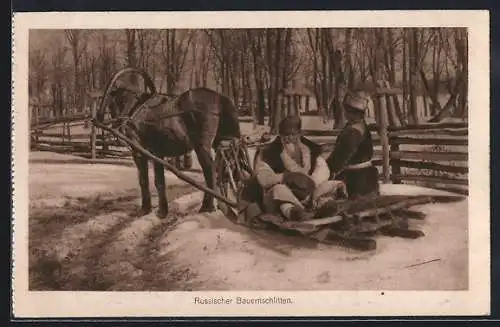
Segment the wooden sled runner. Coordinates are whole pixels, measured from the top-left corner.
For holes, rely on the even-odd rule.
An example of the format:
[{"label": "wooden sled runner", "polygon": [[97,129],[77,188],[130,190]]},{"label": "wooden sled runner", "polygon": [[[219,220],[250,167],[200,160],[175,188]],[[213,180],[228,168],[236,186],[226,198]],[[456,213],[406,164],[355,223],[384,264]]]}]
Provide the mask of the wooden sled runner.
[{"label": "wooden sled runner", "polygon": [[259,219],[285,230],[293,230],[307,237],[322,243],[335,244],[360,250],[372,250],[376,248],[376,241],[371,237],[378,235],[415,239],[425,236],[423,232],[411,227],[410,219],[424,219],[425,215],[418,211],[413,211],[409,209],[413,206],[437,202],[458,201],[462,197],[424,196],[381,195],[374,199],[354,201],[347,200],[339,203],[339,209],[334,214],[327,217],[298,222],[285,221],[273,215],[264,214]]}]

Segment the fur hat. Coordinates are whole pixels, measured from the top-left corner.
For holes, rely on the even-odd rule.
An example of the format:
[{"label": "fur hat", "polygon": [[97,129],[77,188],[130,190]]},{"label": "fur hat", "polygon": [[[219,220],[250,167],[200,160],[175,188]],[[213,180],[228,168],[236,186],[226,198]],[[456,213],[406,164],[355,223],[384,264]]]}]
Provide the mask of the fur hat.
[{"label": "fur hat", "polygon": [[299,116],[295,115],[290,115],[283,119],[280,123],[278,127],[279,133],[284,135],[295,134],[300,133],[301,129],[301,120]]},{"label": "fur hat", "polygon": [[348,109],[352,109],[364,112],[368,109],[368,106],[370,102],[370,97],[366,92],[362,91],[356,91],[352,92],[347,92],[346,96],[344,98],[344,106]]}]

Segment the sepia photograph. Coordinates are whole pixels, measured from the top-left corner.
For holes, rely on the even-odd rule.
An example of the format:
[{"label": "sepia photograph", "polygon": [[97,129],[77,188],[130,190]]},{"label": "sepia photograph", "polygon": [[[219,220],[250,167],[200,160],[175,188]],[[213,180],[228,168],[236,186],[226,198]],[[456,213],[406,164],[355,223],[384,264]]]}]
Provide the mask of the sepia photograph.
[{"label": "sepia photograph", "polygon": [[[26,162],[13,168],[24,173],[23,202],[25,217],[14,211],[14,226],[23,225],[22,263],[24,292],[49,295],[55,291],[71,294],[104,292],[118,302],[122,294],[178,294],[188,300],[169,300],[170,306],[179,301],[180,310],[228,312],[233,304],[243,314],[269,306],[291,311],[309,302],[293,297],[300,292],[326,291],[373,292],[379,305],[399,291],[448,291],[440,301],[449,314],[455,292],[471,292],[489,271],[489,210],[488,176],[475,176],[477,193],[469,173],[486,173],[488,157],[488,126],[471,120],[489,123],[488,66],[476,68],[471,61],[489,62],[488,35],[479,36],[480,42],[474,40],[470,25],[457,18],[462,24],[411,26],[343,23],[335,12],[339,26],[231,26],[184,25],[162,28],[156,22],[139,27],[118,17],[112,26],[30,26],[26,16],[22,53],[14,53],[14,66],[25,75],[12,75],[22,83],[13,96],[23,98],[22,106],[13,106],[14,117],[22,110],[21,132],[26,152],[16,158]],[[488,29],[488,14],[476,16],[480,33]],[[477,310],[462,299],[460,313]],[[472,125],[484,131],[473,141]],[[310,311],[322,310],[336,302],[323,303]],[[325,292],[310,304],[324,302]],[[485,270],[476,279],[473,269]],[[112,20],[106,14],[96,21]],[[470,262],[484,259],[479,266]]]}]

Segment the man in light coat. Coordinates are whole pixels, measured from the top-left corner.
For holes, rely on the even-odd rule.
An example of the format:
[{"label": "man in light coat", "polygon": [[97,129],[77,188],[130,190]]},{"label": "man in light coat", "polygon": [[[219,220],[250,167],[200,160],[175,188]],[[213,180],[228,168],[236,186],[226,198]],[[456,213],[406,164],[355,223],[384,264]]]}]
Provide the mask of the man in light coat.
[{"label": "man in light coat", "polygon": [[257,182],[261,189],[263,206],[265,212],[281,215],[284,219],[296,221],[310,219],[315,215],[315,211],[326,201],[338,195],[345,194],[345,186],[342,182],[329,180],[330,171],[325,160],[321,155],[321,147],[301,135],[301,121],[299,116],[288,116],[279,125],[279,136],[259,154],[256,160],[255,170]]}]

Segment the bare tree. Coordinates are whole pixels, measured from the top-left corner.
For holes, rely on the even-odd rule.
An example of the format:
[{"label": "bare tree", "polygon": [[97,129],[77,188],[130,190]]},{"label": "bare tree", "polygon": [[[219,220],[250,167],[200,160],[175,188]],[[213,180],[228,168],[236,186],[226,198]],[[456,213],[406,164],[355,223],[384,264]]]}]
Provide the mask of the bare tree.
[{"label": "bare tree", "polygon": [[51,57],[51,74],[50,78],[51,82],[50,85],[53,104],[54,116],[62,116],[66,113],[65,98],[66,93],[64,85],[66,85],[65,80],[66,73],[65,60],[66,54],[66,50],[63,46],[59,46],[55,48]]},{"label": "bare tree", "polygon": [[99,38],[98,43],[98,47],[99,55],[98,53],[99,65],[99,76],[98,83],[100,88],[103,88],[106,84],[111,78],[116,69],[117,65],[117,58],[116,49],[113,45],[109,47],[109,43],[113,44],[113,39],[109,36],[107,32],[102,32]]},{"label": "bare tree", "polygon": [[44,90],[47,79],[47,66],[46,55],[45,51],[39,49],[30,53],[29,60],[29,93],[30,97],[39,98]]},{"label": "bare tree", "polygon": [[283,90],[286,88],[289,81],[287,72],[290,61],[290,52],[291,48],[290,44],[292,37],[292,29],[266,29],[265,48],[265,53],[267,66],[269,86],[267,96],[270,116],[269,123],[272,131],[276,132],[280,121],[283,118],[285,107],[283,100]]},{"label": "bare tree", "polygon": [[410,100],[408,118],[410,124],[418,124],[419,120],[418,113],[418,105],[417,100],[419,85],[419,46],[418,42],[420,35],[421,31],[416,28],[412,28],[409,32],[409,62],[410,60],[409,69],[409,79],[410,93],[409,91]]},{"label": "bare tree", "polygon": [[189,47],[194,35],[194,31],[180,30],[166,30],[162,32],[162,37],[160,42],[163,73],[164,73],[167,93],[173,92],[182,75],[186,61]]},{"label": "bare tree", "polygon": [[209,47],[209,43],[206,35],[198,31],[194,34],[195,42],[191,42],[191,56],[192,54],[191,63],[192,67],[191,72],[191,87],[206,87],[207,85],[208,75],[210,62]]},{"label": "bare tree", "polygon": [[73,63],[73,89],[72,104],[77,107],[81,106],[82,93],[81,93],[79,77],[80,75],[80,62],[83,54],[86,50],[87,38],[87,32],[83,30],[72,29],[70,30],[65,30],[65,35],[68,42],[69,42],[72,55]]},{"label": "bare tree", "polygon": [[263,49],[264,35],[264,30],[257,29],[255,30],[247,30],[246,32],[250,47],[252,62],[253,71],[252,71],[254,79],[256,93],[257,103],[256,117],[259,125],[264,125],[265,113],[266,115],[264,79],[266,78],[265,63],[265,57]]},{"label": "bare tree", "polygon": [[96,89],[97,79],[96,73],[98,70],[98,58],[95,54],[88,51],[85,51],[83,55],[82,67],[83,81],[87,89]]},{"label": "bare tree", "polygon": [[[441,93],[440,85],[441,75],[441,69],[436,68],[434,73],[433,88],[427,78],[423,66],[420,70],[420,75],[423,81],[425,91],[429,96],[432,102],[433,116],[429,122],[437,122],[448,116],[452,115],[452,109],[455,108],[454,117],[465,118],[467,110],[466,108],[467,100],[467,78],[468,74],[467,49],[467,37],[465,29],[444,29],[434,30],[437,35],[434,39],[434,47],[439,47],[439,56],[436,60],[443,65],[447,78],[447,87],[449,96],[443,107],[440,103],[439,96]],[[445,55],[445,59],[441,60],[441,49]]]},{"label": "bare tree", "polygon": [[[396,58],[398,46],[403,41],[401,37],[395,37],[394,29],[389,28],[381,31],[383,40],[385,54],[384,57],[384,61],[387,79],[389,87],[396,87],[397,83],[396,70],[397,72],[396,63]],[[402,110],[401,105],[397,96],[387,96],[387,104],[389,124],[393,126],[400,126],[405,123],[404,116]]]},{"label": "bare tree", "polygon": [[[132,67],[137,67],[137,51],[136,53],[137,45],[137,31],[134,29],[125,29],[126,45],[126,60],[127,66]],[[129,81],[132,85],[137,86],[139,81],[137,75],[133,74],[129,76]]]},{"label": "bare tree", "polygon": [[464,28],[460,29],[455,29],[455,45],[457,60],[457,73],[460,77],[459,90],[459,95],[457,107],[455,111],[454,116],[458,118],[466,118],[468,115],[468,41],[467,30]]},{"label": "bare tree", "polygon": [[161,32],[154,30],[136,30],[137,46],[137,65],[142,68],[149,72],[154,80],[156,76],[156,70],[154,66],[156,61],[154,59],[155,50],[161,38]]},{"label": "bare tree", "polygon": [[236,71],[234,56],[235,56],[234,51],[236,51],[235,40],[236,39],[235,34],[239,31],[231,30],[207,30],[206,33],[215,59],[214,74],[221,88],[222,93],[233,98],[233,101],[238,101],[238,96],[239,90],[236,89],[234,84]]},{"label": "bare tree", "polygon": [[354,53],[352,65],[353,65],[353,70],[349,80],[352,80],[350,88],[356,86],[357,83],[362,85],[366,84],[369,74],[369,62],[370,62],[368,58],[369,48],[367,41],[367,36],[368,34],[366,29],[357,29],[353,31],[353,45],[355,45],[356,49],[355,53]]},{"label": "bare tree", "polygon": [[327,110],[329,94],[327,92],[331,90],[332,77],[330,78],[331,69],[327,69],[328,53],[324,46],[325,40],[325,33],[320,29],[308,29],[307,34],[311,53],[313,69],[313,84],[316,101],[318,106],[319,114],[326,118],[328,114]]},{"label": "bare tree", "polygon": [[346,35],[349,39],[348,52],[346,57],[337,46],[335,40],[338,36],[336,31],[331,29],[307,29],[308,45],[311,50],[313,73],[313,83],[316,100],[320,114],[326,119],[334,119],[334,128],[338,128],[344,125],[345,121],[343,112],[344,110],[342,102],[343,96],[349,82],[345,73],[346,67],[349,71],[350,76],[354,81],[351,58],[352,53],[351,49],[352,41],[352,30],[345,30]]}]

